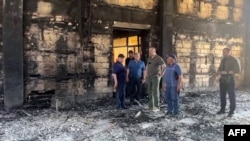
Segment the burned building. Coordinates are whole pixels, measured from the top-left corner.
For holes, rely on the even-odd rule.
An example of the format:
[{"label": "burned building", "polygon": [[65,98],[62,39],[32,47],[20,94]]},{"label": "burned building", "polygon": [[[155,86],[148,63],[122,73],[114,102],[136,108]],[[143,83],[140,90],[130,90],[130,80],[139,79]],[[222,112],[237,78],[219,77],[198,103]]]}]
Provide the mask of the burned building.
[{"label": "burned building", "polygon": [[222,49],[225,47],[230,47],[234,56],[240,60],[243,71],[237,77],[237,86],[240,87],[248,83],[247,77],[249,70],[246,53],[250,51],[248,48],[248,21],[246,17],[244,19],[244,7],[249,1],[239,0],[118,0],[7,0],[9,1],[0,0],[1,8],[3,8],[3,13],[0,18],[0,30],[3,32],[0,35],[1,67],[0,88],[1,92],[4,96],[4,103],[7,108],[23,105],[23,101],[34,103],[51,101],[59,100],[61,105],[66,101],[65,103],[80,103],[86,100],[96,99],[104,97],[108,95],[112,92],[112,79],[111,75],[113,63],[119,53],[124,53],[126,57],[128,50],[142,53],[142,58],[145,62],[148,54],[147,50],[149,46],[154,46],[158,48],[158,54],[164,56],[170,52],[175,52],[178,57],[178,61],[182,67],[184,72],[183,91],[194,91],[217,90],[217,83],[215,73],[222,57]]}]

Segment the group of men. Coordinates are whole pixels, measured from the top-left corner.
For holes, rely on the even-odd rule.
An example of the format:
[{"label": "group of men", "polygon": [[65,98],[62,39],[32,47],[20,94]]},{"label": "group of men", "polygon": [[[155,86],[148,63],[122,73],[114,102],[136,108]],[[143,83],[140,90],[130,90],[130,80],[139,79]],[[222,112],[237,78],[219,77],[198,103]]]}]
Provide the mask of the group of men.
[{"label": "group of men", "polygon": [[[160,81],[162,81],[162,90],[165,94],[166,101],[167,105],[166,115],[177,115],[180,113],[179,108],[179,93],[182,86],[182,80],[183,74],[180,66],[177,62],[175,54],[168,54],[165,59],[165,60],[156,53],[156,47],[149,47],[149,56],[146,65],[140,58],[140,53],[133,53],[133,51],[129,51],[129,56],[126,60],[124,67],[123,64],[125,57],[123,54],[119,54],[118,58],[113,67],[113,71],[112,75],[114,80],[114,89],[116,93],[115,97],[116,99],[116,109],[128,109],[125,102],[125,98],[126,92],[130,95],[130,105],[134,105],[140,102],[141,96],[141,88],[142,84],[146,83],[147,93],[149,97],[149,102],[146,108],[156,112],[160,111]],[[217,75],[220,75],[220,90],[221,110],[216,114],[221,114],[225,113],[226,99],[226,95],[228,91],[230,102],[230,110],[228,116],[232,116],[234,113],[236,105],[235,98],[235,84],[234,75],[240,72],[240,65],[237,59],[230,55],[231,49],[226,47],[223,51],[223,58],[220,65],[218,70]]]},{"label": "group of men", "polygon": [[138,53],[133,54],[133,51],[129,51],[129,57],[127,58],[125,62],[125,66],[122,64],[124,61],[125,56],[123,54],[119,54],[118,57],[117,61],[114,65],[113,70],[114,88],[114,89],[116,93],[115,99],[116,97],[116,105],[117,109],[127,109],[125,102],[125,94],[126,92],[130,94],[130,104],[132,105],[136,104],[134,100],[140,101],[141,95],[141,87],[144,82],[145,82],[146,72],[145,64],[140,58],[140,54]]}]

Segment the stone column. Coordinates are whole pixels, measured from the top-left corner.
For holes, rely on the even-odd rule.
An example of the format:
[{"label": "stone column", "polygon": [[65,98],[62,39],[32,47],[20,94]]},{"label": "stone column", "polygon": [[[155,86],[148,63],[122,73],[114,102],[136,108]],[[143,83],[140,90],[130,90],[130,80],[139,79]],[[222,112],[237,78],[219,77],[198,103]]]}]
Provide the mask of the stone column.
[{"label": "stone column", "polygon": [[23,0],[5,0],[4,4],[3,13],[3,57],[4,63],[3,67],[4,73],[4,105],[6,109],[14,108],[23,105],[24,95],[23,97],[23,92],[24,88],[23,85],[24,81],[23,76]]},{"label": "stone column", "polygon": [[173,17],[175,13],[175,0],[159,0],[160,12],[160,39],[161,37],[160,44],[160,51],[162,54],[160,55],[164,56],[168,53],[175,50],[172,50],[172,44],[173,26]]},{"label": "stone column", "polygon": [[250,56],[249,58],[250,54],[250,39],[249,41],[250,35],[250,17],[248,16],[250,11],[249,7],[250,5],[250,1],[246,0],[244,6],[245,4],[244,11],[244,21],[246,26],[244,27],[246,28],[245,33],[246,31],[245,38],[245,57],[244,62],[245,60],[244,81],[244,85],[247,89],[248,88],[250,87],[250,79],[249,81],[250,73],[250,60],[249,62]]}]

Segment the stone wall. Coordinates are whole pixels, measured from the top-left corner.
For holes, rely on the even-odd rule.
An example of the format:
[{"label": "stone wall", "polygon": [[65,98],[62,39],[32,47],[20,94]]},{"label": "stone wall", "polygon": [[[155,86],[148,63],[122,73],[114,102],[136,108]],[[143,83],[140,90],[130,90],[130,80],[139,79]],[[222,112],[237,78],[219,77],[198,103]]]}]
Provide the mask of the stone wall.
[{"label": "stone wall", "polygon": [[[208,90],[217,89],[218,84],[214,75],[220,62],[222,55],[222,49],[225,47],[230,47],[234,56],[238,58],[244,71],[244,30],[245,26],[242,17],[244,0],[213,0],[209,1],[185,0],[163,0],[175,5],[168,7],[167,11],[172,11],[172,13],[165,13],[159,10],[158,0],[87,0],[83,1],[73,0],[24,0],[24,62],[25,96],[27,101],[32,101],[35,97],[55,95],[62,98],[69,98],[73,103],[85,100],[101,98],[111,93],[112,89],[111,83],[112,61],[112,35],[114,27],[114,21],[129,24],[139,24],[150,25],[143,42],[143,59],[147,58],[147,47],[151,45],[159,47],[160,40],[159,35],[161,31],[160,24],[166,27],[168,38],[162,37],[162,40],[169,39],[170,46],[159,48],[158,53],[165,52],[164,48],[176,52],[184,73],[184,88],[186,91],[195,90]],[[3,17],[0,12],[0,93],[3,94],[2,47],[2,23]],[[237,78],[237,86],[240,86],[244,77],[242,72]],[[159,16],[166,16],[167,18],[159,23]],[[0,11],[2,11],[3,0],[0,0]]]},{"label": "stone wall", "polygon": [[76,11],[82,8],[80,4],[79,7],[77,1],[63,1],[59,0],[43,1],[36,1],[33,0],[29,1],[24,1],[24,16],[25,17],[24,24],[24,41],[25,39],[24,47],[25,65],[24,63],[25,73],[25,93],[27,101],[35,101],[35,98],[44,95],[48,96],[50,102],[50,96],[54,95],[59,99],[75,99],[79,97],[78,99],[92,99],[96,97],[92,92],[94,88],[96,73],[93,67],[94,59],[94,49],[88,40],[89,36],[81,34],[84,27],[78,25],[83,22],[80,22],[79,17],[85,13],[77,12]]},{"label": "stone wall", "polygon": [[[64,103],[74,103],[92,99],[97,99],[112,93],[111,79],[112,65],[112,34],[114,21],[133,23],[140,23],[155,25],[157,16],[152,9],[155,8],[156,1],[146,2],[141,1],[135,5],[131,0],[131,3],[119,1],[82,1],[52,0],[48,1],[28,0],[24,2],[24,43],[25,57],[24,61],[25,75],[25,93],[27,101],[31,101],[42,95],[55,95],[61,107],[70,106]],[[154,29],[148,33],[153,38],[146,41],[158,43],[155,30]],[[140,15],[156,18],[154,20],[150,19],[134,19],[133,16],[141,17]],[[115,15],[103,14],[105,10]],[[137,9],[140,4],[142,10]],[[123,19],[121,15],[127,15]],[[115,5],[116,8],[109,9]],[[145,15],[143,13],[145,8]],[[69,102],[62,102],[65,100]],[[55,106],[55,98],[54,103]]]},{"label": "stone wall", "polygon": [[[185,19],[188,21],[194,21],[198,22],[193,25],[187,23],[187,26],[182,26],[185,28],[175,28],[174,31],[173,40],[174,48],[177,53],[178,61],[181,65],[183,69],[184,75],[184,87],[186,91],[195,90],[214,90],[218,89],[218,81],[215,77],[215,72],[217,71],[220,61],[222,57],[222,52],[223,48],[228,47],[232,48],[232,55],[236,57],[241,62],[242,70],[244,67],[244,32],[240,33],[238,32],[244,28],[242,18],[242,16],[244,0],[218,0],[214,2],[205,1],[183,0],[178,0],[177,5],[177,13],[176,15],[177,19]],[[237,87],[241,86],[243,79],[243,72],[237,76]],[[232,27],[232,29],[223,29],[218,27]],[[233,32],[233,28],[239,28],[239,31]]]},{"label": "stone wall", "polygon": [[244,4],[244,13],[243,15],[246,27],[245,30],[246,34],[245,39],[245,48],[244,52],[245,54],[245,58],[243,58],[247,61],[245,61],[244,72],[244,87],[246,88],[250,88],[250,79],[247,78],[250,78],[250,62],[248,61],[250,58],[249,53],[250,55],[250,40],[248,40],[250,36],[250,20],[249,16],[250,10],[248,7],[250,6],[250,1],[248,1],[246,0]]},{"label": "stone wall", "polygon": [[2,56],[3,48],[2,33],[3,32],[2,28],[3,24],[3,17],[2,12],[3,14],[2,10],[3,11],[2,7],[3,9],[3,0],[0,0],[0,12],[1,10],[0,15],[0,100],[2,97],[4,92],[3,89],[3,60],[2,58],[3,54]]}]

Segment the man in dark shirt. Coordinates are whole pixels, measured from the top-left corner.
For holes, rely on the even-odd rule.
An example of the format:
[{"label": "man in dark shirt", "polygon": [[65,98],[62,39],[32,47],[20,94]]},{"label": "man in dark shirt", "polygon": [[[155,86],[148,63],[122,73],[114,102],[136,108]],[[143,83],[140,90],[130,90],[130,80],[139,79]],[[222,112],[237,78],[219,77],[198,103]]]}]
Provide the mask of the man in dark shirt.
[{"label": "man in dark shirt", "polygon": [[122,63],[123,63],[124,59],[124,55],[123,54],[119,54],[118,57],[117,62],[115,63],[113,67],[113,71],[112,75],[114,80],[114,89],[116,92],[116,108],[119,109],[127,109],[127,107],[125,105],[125,96],[126,80],[126,70]]},{"label": "man in dark shirt", "polygon": [[134,54],[132,50],[131,49],[128,53],[128,58],[126,58],[125,62],[125,66],[128,67],[129,62],[134,59]]},{"label": "man in dark shirt", "polygon": [[[140,59],[140,55],[139,53],[135,53],[134,56],[134,60],[131,60],[127,68],[127,80],[129,84],[129,88],[128,88],[130,96],[130,101],[131,105],[137,104],[134,101],[134,99],[137,99],[135,100],[140,101],[141,93],[141,84],[145,82],[145,74],[146,72],[145,67],[145,63],[141,60]],[[134,91],[136,87],[136,92],[134,92]]]},{"label": "man in dark shirt", "polygon": [[221,114],[225,113],[226,101],[226,95],[228,91],[230,103],[230,110],[228,116],[230,117],[234,114],[235,106],[236,108],[235,91],[235,80],[234,75],[240,72],[240,65],[238,60],[234,57],[230,55],[231,50],[229,49],[231,48],[224,48],[223,51],[223,59],[222,57],[221,63],[218,69],[218,73],[221,77],[220,78],[220,94],[221,108],[219,112],[217,112],[217,114]]},{"label": "man in dark shirt", "polygon": [[[125,61],[125,67],[128,68],[128,65],[131,60],[134,60],[134,53],[131,49],[130,51],[129,49],[128,56]],[[130,83],[127,83],[126,86],[126,91],[125,89],[126,93],[126,97],[131,97],[129,90],[130,86]]]}]

